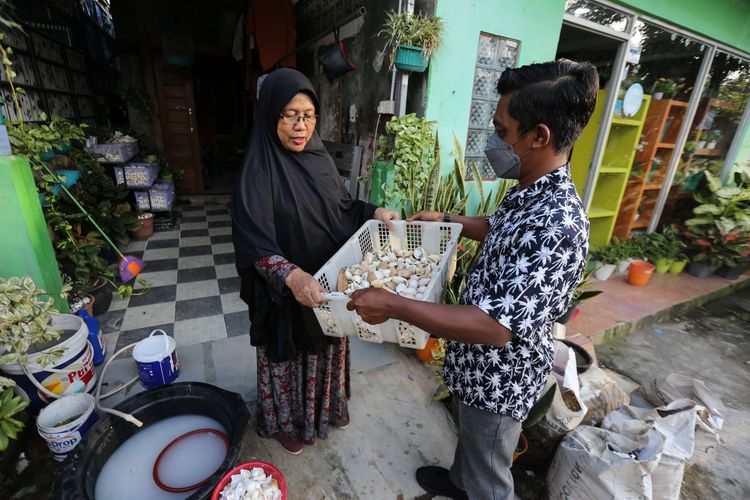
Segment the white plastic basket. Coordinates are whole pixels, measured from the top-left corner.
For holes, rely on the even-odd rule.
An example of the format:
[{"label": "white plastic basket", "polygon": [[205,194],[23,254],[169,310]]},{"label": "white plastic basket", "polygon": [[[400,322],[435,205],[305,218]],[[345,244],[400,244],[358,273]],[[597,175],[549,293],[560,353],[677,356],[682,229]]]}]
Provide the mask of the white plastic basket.
[{"label": "white plastic basket", "polygon": [[409,348],[420,349],[424,348],[429,337],[428,333],[410,324],[392,319],[378,325],[369,325],[356,312],[347,310],[348,296],[335,290],[340,269],[361,263],[366,253],[380,250],[387,246],[394,250],[413,250],[422,246],[428,254],[440,254],[441,258],[424,293],[424,301],[437,303],[442,300],[447,284],[455,272],[457,247],[462,228],[461,224],[454,223],[414,222],[394,221],[394,230],[390,232],[384,223],[372,220],[365,223],[329,261],[316,273],[315,278],[327,290],[327,302],[314,310],[321,328],[326,335],[337,337],[357,335],[365,341],[378,343],[393,342]]}]

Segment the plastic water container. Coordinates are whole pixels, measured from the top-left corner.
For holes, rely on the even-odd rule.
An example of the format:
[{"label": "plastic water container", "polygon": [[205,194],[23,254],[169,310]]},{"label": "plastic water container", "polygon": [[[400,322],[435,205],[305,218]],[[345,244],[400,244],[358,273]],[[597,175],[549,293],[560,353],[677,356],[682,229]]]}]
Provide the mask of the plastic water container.
[{"label": "plastic water container", "polygon": [[88,329],[88,340],[91,344],[93,349],[93,362],[95,366],[99,366],[104,360],[106,353],[106,346],[101,329],[100,322],[94,317],[89,315],[85,309],[78,312],[78,316],[84,320]]}]

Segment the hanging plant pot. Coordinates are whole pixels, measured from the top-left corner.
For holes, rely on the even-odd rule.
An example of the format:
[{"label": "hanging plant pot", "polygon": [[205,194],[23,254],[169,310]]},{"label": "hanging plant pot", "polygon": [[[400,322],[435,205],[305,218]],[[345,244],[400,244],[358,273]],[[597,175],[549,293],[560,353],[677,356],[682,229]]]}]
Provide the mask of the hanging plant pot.
[{"label": "hanging plant pot", "polygon": [[428,60],[423,55],[422,48],[410,45],[400,45],[396,52],[394,64],[396,68],[402,71],[421,73],[425,71],[428,65]]},{"label": "hanging plant pot", "polygon": [[71,151],[71,146],[69,142],[61,141],[55,148],[58,153],[62,154],[66,154]]},{"label": "hanging plant pot", "polygon": [[56,154],[53,148],[51,148],[41,153],[40,154],[41,159],[46,161],[50,161],[54,158]]},{"label": "hanging plant pot", "polygon": [[76,184],[80,177],[80,171],[71,169],[56,169],[55,173],[62,182],[66,187],[70,187]]}]

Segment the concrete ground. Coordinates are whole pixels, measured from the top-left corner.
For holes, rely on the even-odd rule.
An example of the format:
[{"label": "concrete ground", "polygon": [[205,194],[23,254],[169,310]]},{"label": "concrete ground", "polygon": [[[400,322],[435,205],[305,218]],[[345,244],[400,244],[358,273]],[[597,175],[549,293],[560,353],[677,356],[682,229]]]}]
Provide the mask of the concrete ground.
[{"label": "concrete ground", "polygon": [[697,308],[679,318],[635,331],[611,343],[596,347],[601,363],[629,377],[642,385],[656,378],[677,372],[702,381],[721,398],[727,407],[720,443],[703,431],[696,431],[696,445],[693,457],[686,468],[681,497],[686,500],[721,499],[750,499],[750,478],[746,469],[750,463],[750,289],[746,288]]}]

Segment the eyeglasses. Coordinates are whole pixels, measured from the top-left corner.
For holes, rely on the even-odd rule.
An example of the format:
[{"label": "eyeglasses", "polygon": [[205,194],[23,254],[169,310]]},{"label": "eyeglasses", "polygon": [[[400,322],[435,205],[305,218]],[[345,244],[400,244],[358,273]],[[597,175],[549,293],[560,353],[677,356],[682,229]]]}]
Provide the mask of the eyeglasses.
[{"label": "eyeglasses", "polygon": [[308,123],[315,124],[319,115],[299,115],[301,114],[286,115],[282,114],[278,117],[286,123],[286,124],[293,125],[297,123],[302,119],[303,124],[307,125]]}]

